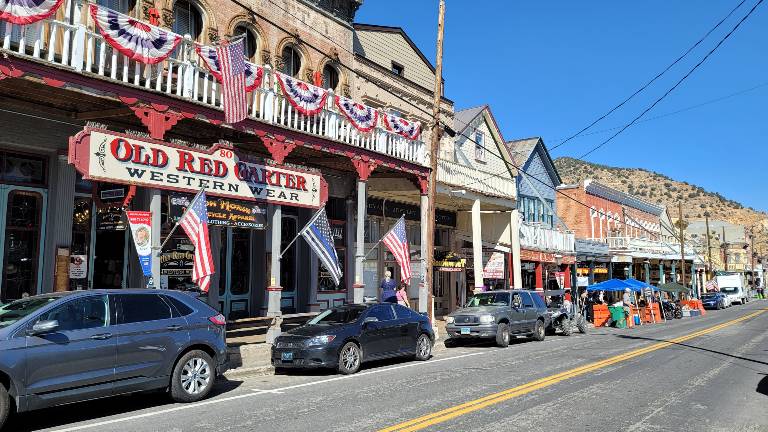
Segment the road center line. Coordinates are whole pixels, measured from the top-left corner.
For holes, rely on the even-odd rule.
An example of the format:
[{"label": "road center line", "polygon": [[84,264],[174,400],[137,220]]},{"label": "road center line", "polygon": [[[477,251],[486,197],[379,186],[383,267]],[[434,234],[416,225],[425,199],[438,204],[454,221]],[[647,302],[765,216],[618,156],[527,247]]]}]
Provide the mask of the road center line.
[{"label": "road center line", "polygon": [[331,382],[367,376],[410,367],[427,366],[435,363],[491,353],[497,351],[497,349],[486,350],[448,357],[435,359],[424,362],[414,362],[391,367],[361,372],[353,375],[347,375],[341,376],[268,390],[258,389],[252,389],[249,393],[217,399],[206,400],[200,402],[182,405],[156,411],[149,412],[121,418],[60,429],[56,429],[56,432],[71,432],[97,428],[110,425],[151,417],[212,405],[268,394],[279,394],[289,390],[317,385]]},{"label": "road center line", "polygon": [[750,319],[763,313],[768,309],[762,309],[733,320],[710,327],[676,338],[631,351],[596,362],[529,382],[525,384],[496,393],[427,415],[382,429],[378,432],[407,432],[420,430],[481,409],[555,384],[563,381],[572,378],[661,349],[725,328],[740,322]]}]

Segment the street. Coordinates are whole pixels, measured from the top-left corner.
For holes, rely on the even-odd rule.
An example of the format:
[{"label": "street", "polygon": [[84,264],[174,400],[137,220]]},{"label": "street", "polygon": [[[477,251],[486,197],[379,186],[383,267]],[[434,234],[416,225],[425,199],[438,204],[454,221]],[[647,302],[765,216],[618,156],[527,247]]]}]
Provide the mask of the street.
[{"label": "street", "polygon": [[708,313],[703,317],[628,329],[598,328],[585,335],[551,336],[541,343],[518,340],[506,349],[477,345],[438,350],[429,362],[391,362],[371,364],[355,375],[343,376],[326,371],[250,378],[220,383],[214,397],[200,403],[188,405],[170,404],[164,394],[140,394],[67,406],[15,416],[7,430],[93,431],[282,430],[350,431],[371,430],[401,431],[420,430],[462,431],[505,430],[547,431],[556,430],[593,431],[625,430],[639,431],[768,430],[768,414],[763,410],[768,392],[768,343],[765,330],[768,325],[766,301],[754,301],[746,305]]}]

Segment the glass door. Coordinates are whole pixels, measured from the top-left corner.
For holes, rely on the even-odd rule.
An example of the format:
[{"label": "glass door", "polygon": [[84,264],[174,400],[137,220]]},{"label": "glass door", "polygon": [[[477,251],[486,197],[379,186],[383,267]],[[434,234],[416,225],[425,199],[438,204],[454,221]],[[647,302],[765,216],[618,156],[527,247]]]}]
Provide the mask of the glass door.
[{"label": "glass door", "polygon": [[224,315],[230,320],[250,317],[250,297],[252,272],[250,263],[251,257],[251,251],[252,231],[247,229],[231,228],[222,228],[221,232],[222,238],[222,252],[226,254],[222,262],[222,268],[228,270],[220,273],[223,277],[219,288],[220,306]]},{"label": "glass door", "polygon": [[[297,312],[296,298],[297,249],[299,246],[299,242],[295,242],[288,250],[286,250],[280,261],[280,281],[282,286],[281,305],[281,311],[285,314],[292,314]],[[298,218],[295,216],[283,216],[282,220],[281,247],[283,251],[297,234]]]},{"label": "glass door", "polygon": [[0,275],[0,303],[5,303],[20,298],[24,295],[34,295],[41,292],[43,241],[45,234],[45,229],[47,198],[47,192],[42,189],[4,185],[0,185],[0,228],[3,234],[3,239],[0,243],[0,255],[2,255],[3,265]]}]

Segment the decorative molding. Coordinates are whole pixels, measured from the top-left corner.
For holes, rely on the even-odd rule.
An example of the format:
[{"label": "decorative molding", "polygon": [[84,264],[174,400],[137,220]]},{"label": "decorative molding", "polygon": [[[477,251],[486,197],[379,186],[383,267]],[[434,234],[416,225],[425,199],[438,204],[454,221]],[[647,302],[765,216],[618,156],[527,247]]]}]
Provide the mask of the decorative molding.
[{"label": "decorative molding", "polygon": [[364,155],[362,156],[355,156],[350,159],[356,170],[358,174],[360,180],[367,181],[370,176],[375,169],[378,165],[378,163],[372,159]]},{"label": "decorative molding", "polygon": [[172,128],[181,119],[185,117],[181,114],[170,110],[167,105],[153,104],[148,105],[144,104],[138,104],[136,105],[129,105],[130,108],[148,130],[151,138],[159,140],[163,139],[166,132]]},{"label": "decorative molding", "polygon": [[210,42],[214,43],[219,41],[220,39],[219,32],[217,28],[212,28],[212,27],[208,29],[208,37]]},{"label": "decorative molding", "polygon": [[271,52],[267,49],[262,49],[261,58],[262,62],[264,65],[269,64],[271,65]]},{"label": "decorative molding", "polygon": [[262,141],[269,152],[274,161],[281,165],[284,163],[286,157],[294,150],[297,145],[296,143],[285,141],[285,136],[270,137],[265,134],[257,134],[261,136]]},{"label": "decorative molding", "polygon": [[307,67],[306,69],[305,67],[305,79],[304,79],[306,82],[314,84],[314,75],[315,71],[311,68]]},{"label": "decorative molding", "polygon": [[174,21],[174,14],[172,9],[163,8],[162,13],[162,18],[164,25],[168,28],[172,28]]}]

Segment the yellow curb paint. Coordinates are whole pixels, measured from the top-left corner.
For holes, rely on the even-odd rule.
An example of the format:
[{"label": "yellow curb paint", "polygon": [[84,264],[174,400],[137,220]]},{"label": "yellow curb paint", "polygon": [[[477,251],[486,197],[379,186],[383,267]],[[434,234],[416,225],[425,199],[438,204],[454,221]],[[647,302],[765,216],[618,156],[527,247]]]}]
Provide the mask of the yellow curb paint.
[{"label": "yellow curb paint", "polygon": [[379,432],[407,432],[420,430],[484,408],[558,383],[566,380],[667,347],[722,329],[762,314],[768,309],[763,309],[733,320],[663,342],[658,343],[576,368],[529,382],[525,384],[499,392],[446,409],[379,430]]}]

